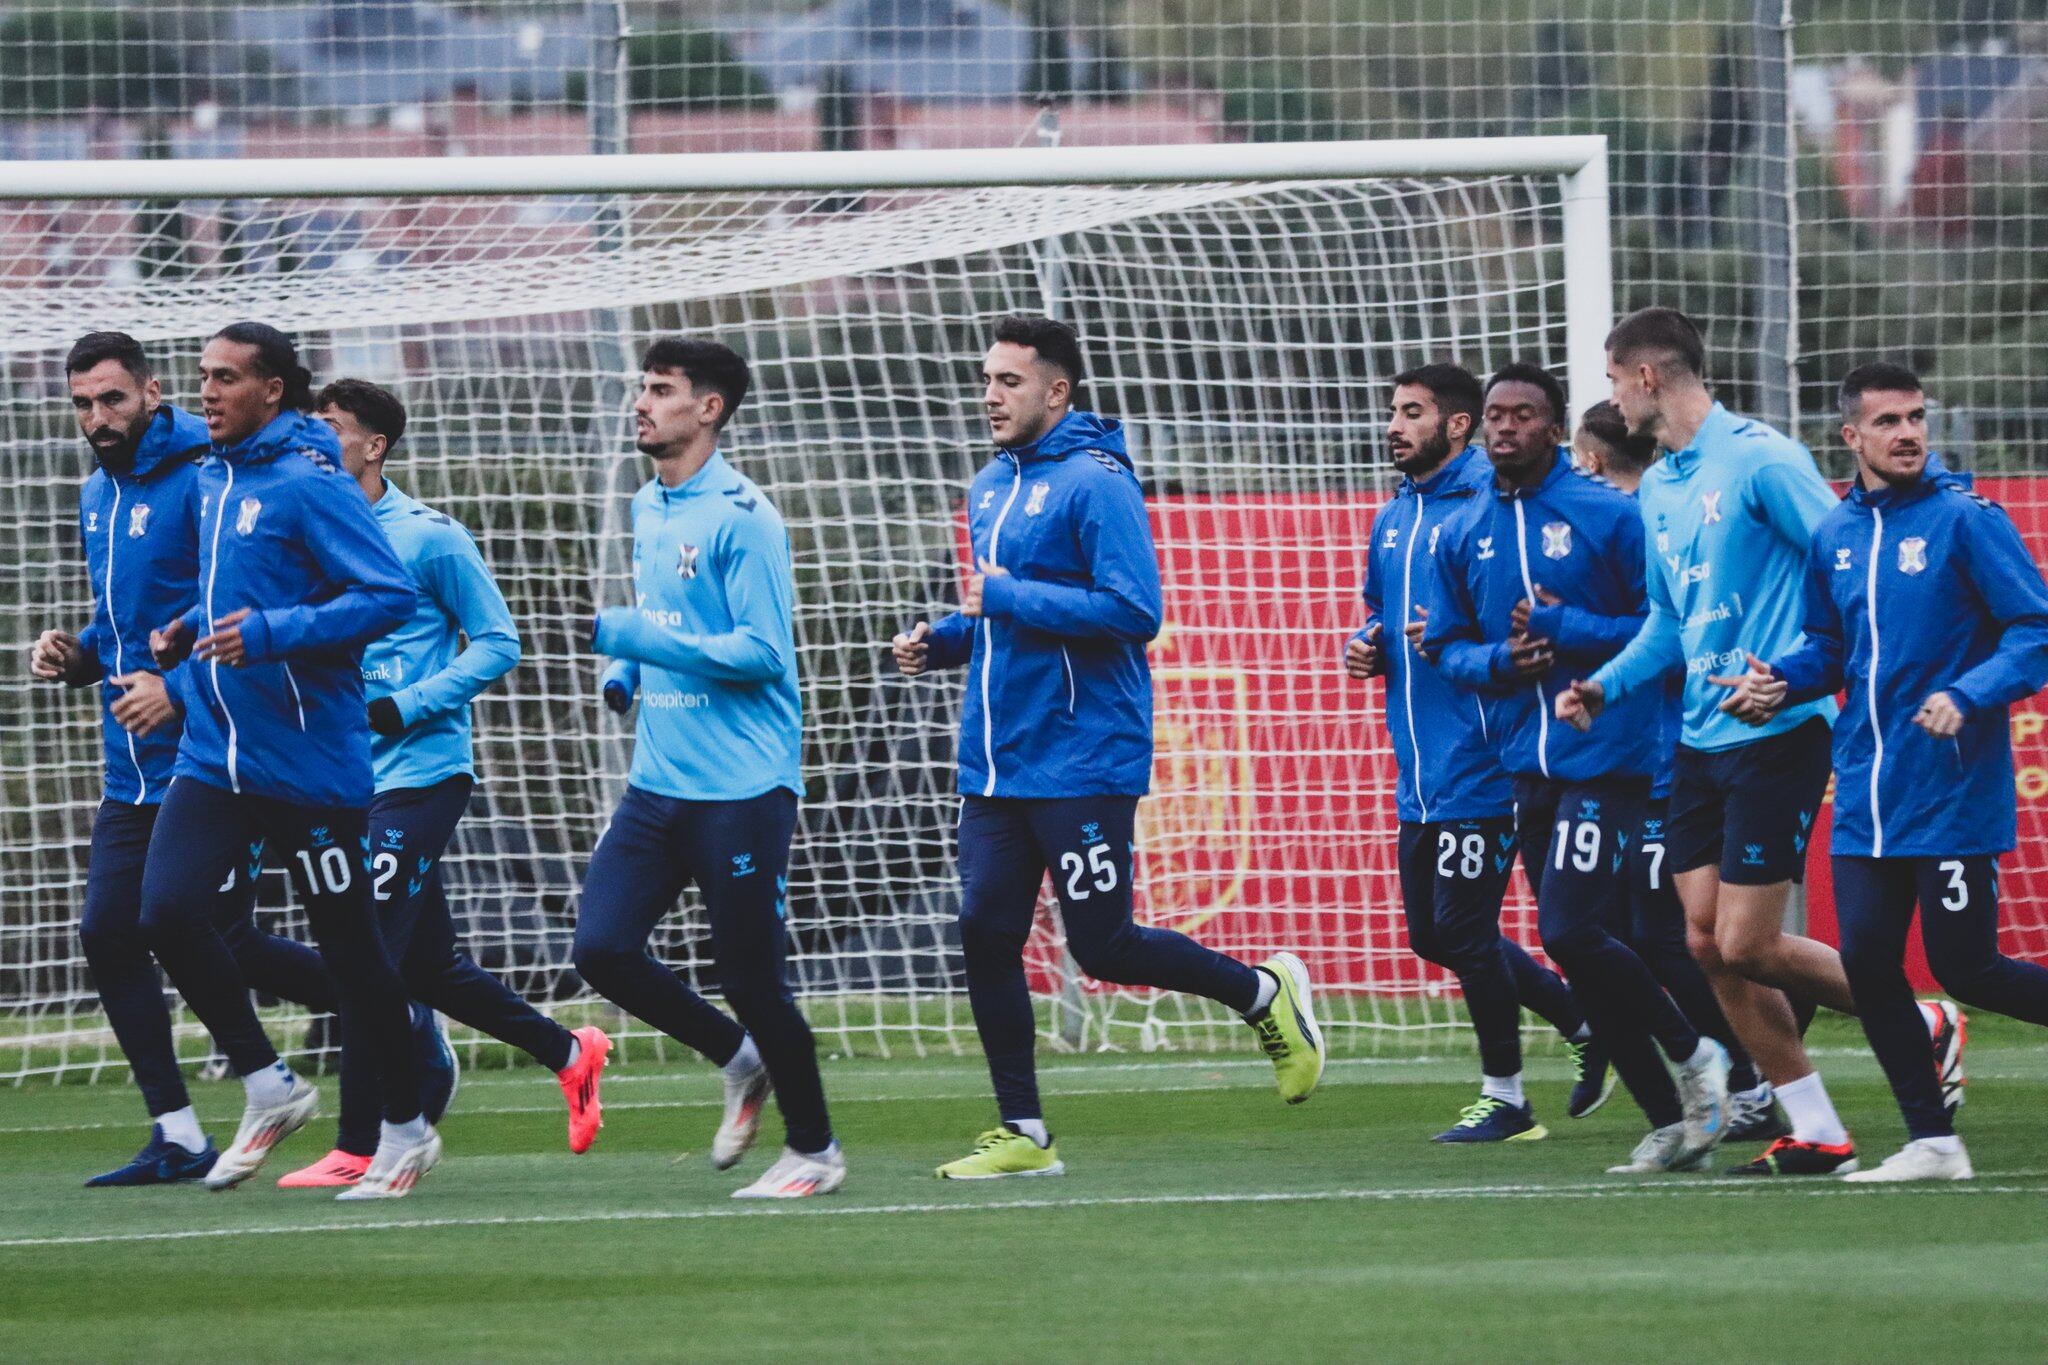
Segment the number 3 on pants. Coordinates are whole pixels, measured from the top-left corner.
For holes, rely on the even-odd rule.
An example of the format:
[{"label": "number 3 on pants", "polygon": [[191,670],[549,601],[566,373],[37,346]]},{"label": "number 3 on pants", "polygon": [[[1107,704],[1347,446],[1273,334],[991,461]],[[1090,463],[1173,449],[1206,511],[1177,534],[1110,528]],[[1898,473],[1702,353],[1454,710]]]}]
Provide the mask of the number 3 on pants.
[{"label": "number 3 on pants", "polygon": [[[1086,862],[1079,851],[1067,851],[1060,856],[1060,866],[1065,875],[1066,898],[1071,901],[1087,900],[1095,892],[1107,893],[1114,890],[1118,883],[1117,869],[1111,857],[1109,844],[1095,844],[1087,850]],[[1083,878],[1092,868],[1092,886],[1084,883]]]}]

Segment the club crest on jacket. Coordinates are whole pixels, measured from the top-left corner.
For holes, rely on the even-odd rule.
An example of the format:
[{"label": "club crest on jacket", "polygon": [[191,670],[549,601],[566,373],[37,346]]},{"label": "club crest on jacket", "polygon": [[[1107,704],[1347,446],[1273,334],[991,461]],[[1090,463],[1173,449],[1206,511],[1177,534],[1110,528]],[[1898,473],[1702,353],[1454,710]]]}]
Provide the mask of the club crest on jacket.
[{"label": "club crest on jacket", "polygon": [[1043,510],[1050,487],[1048,482],[1041,481],[1033,483],[1025,508],[1026,515],[1034,516],[1040,514]]},{"label": "club crest on jacket", "polygon": [[258,498],[251,496],[243,499],[240,505],[235,525],[238,534],[245,536],[253,533],[263,504]]},{"label": "club crest on jacket", "polygon": [[1900,572],[1909,575],[1916,575],[1924,571],[1927,567],[1925,538],[1916,536],[1904,539],[1899,545],[1898,567]]},{"label": "club crest on jacket", "polygon": [[1545,524],[1542,528],[1543,543],[1542,552],[1545,557],[1553,559],[1563,559],[1571,553],[1572,546],[1571,527],[1568,522],[1559,521]]},{"label": "club crest on jacket", "polygon": [[131,538],[139,538],[145,535],[151,509],[148,504],[140,504],[131,508],[127,535]]},{"label": "club crest on jacket", "polygon": [[680,546],[678,568],[679,576],[685,579],[693,579],[697,576],[700,547],[692,545],[685,544]]}]

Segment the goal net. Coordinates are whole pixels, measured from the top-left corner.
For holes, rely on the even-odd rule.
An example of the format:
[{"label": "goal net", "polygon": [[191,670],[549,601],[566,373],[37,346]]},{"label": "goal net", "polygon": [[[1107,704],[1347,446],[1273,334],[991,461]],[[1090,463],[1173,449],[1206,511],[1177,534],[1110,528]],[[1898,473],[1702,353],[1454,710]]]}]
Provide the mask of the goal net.
[{"label": "goal net", "polygon": [[[958,600],[966,483],[989,454],[977,369],[996,316],[1051,311],[1078,326],[1090,366],[1085,403],[1128,424],[1161,550],[1167,622],[1153,649],[1158,757],[1139,835],[1139,916],[1242,956],[1293,948],[1321,982],[1340,1048],[1454,1020],[1454,987],[1406,953],[1393,868],[1392,767],[1377,687],[1344,680],[1340,650],[1357,622],[1368,518],[1393,487],[1380,436],[1390,377],[1405,366],[1451,357],[1479,371],[1521,357],[1568,370],[1578,407],[1600,396],[1598,346],[1608,316],[1604,147],[1594,138],[1481,143],[999,152],[975,156],[517,158],[463,163],[156,163],[41,169],[49,198],[0,203],[0,497],[0,618],[19,658],[38,632],[90,619],[75,489],[91,463],[70,416],[61,360],[80,332],[119,328],[146,342],[171,401],[195,407],[197,348],[225,322],[255,317],[294,332],[318,382],[350,374],[393,386],[411,417],[389,477],[473,530],[519,621],[526,657],[474,710],[479,789],[443,868],[451,900],[474,956],[557,1013],[597,1017],[654,1053],[663,1042],[602,1012],[567,963],[582,869],[623,787],[631,727],[600,707],[586,621],[628,593],[627,499],[648,474],[626,413],[645,342],[678,331],[719,337],[750,357],[756,384],[724,447],[779,505],[795,543],[807,790],[790,878],[791,969],[827,1048],[886,1054],[974,1047],[955,934],[953,749],[964,674],[897,678],[885,649],[893,632]],[[0,1076],[119,1068],[75,935],[100,774],[96,696],[31,681],[22,668],[0,677]],[[1081,981],[1064,952],[1048,887],[1028,964],[1049,1041],[1081,1049],[1239,1046],[1235,1019],[1202,1001]],[[714,994],[699,911],[689,895],[655,939],[656,953]],[[303,932],[281,875],[268,874],[258,915],[268,927]],[[278,1006],[274,1036],[289,1051],[304,1044],[301,1020]],[[181,1047],[203,1057],[205,1036],[180,1014]],[[1509,927],[1534,943],[1520,900]]]}]

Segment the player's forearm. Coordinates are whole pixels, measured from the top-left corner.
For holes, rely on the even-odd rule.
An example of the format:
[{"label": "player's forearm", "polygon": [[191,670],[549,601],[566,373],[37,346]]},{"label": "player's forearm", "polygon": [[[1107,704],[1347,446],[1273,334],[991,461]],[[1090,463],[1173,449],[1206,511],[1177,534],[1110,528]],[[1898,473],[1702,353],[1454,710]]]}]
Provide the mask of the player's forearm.
[{"label": "player's forearm", "polygon": [[1784,705],[1795,706],[1834,695],[1841,690],[1845,680],[1844,660],[1839,642],[1809,634],[1799,648],[1771,665],[1773,674],[1788,684]]},{"label": "player's forearm", "polygon": [[446,668],[394,694],[394,699],[407,725],[463,709],[518,664],[522,652],[516,635],[506,631],[471,637],[469,643]]},{"label": "player's forearm", "polygon": [[1647,618],[1646,612],[1620,616],[1607,616],[1578,607],[1556,605],[1536,607],[1530,614],[1529,635],[1550,639],[1557,652],[1583,661],[1602,662],[1620,653],[1639,632]]},{"label": "player's forearm", "polygon": [[2035,694],[2048,684],[2048,618],[2030,618],[2008,624],[1993,654],[1960,677],[1946,689],[1966,710],[1977,710],[2013,704]]},{"label": "player's forearm", "polygon": [[1517,681],[1508,662],[1509,651],[1505,642],[1489,642],[1464,638],[1425,641],[1423,653],[1434,655],[1436,668],[1441,675],[1466,690],[1497,695],[1510,691]]},{"label": "player's forearm", "polygon": [[416,605],[416,592],[408,582],[363,582],[350,585],[337,597],[322,603],[252,612],[241,625],[245,654],[251,663],[296,657],[309,653],[354,650],[379,638],[410,617]]},{"label": "player's forearm", "polygon": [[928,638],[927,667],[931,669],[955,668],[965,665],[971,657],[975,620],[954,611],[933,623]]},{"label": "player's forearm", "polygon": [[1590,681],[1603,689],[1606,701],[1610,704],[1645,686],[1659,685],[1666,674],[1684,663],[1682,639],[1675,618],[1653,607],[1642,626],[1622,650],[1594,673]]},{"label": "player's forearm", "polygon": [[1057,637],[1082,640],[1113,639],[1146,644],[1157,635],[1161,617],[1157,603],[1138,600],[1135,596],[1102,589],[1029,581],[1009,575],[986,578],[983,589],[983,613],[993,620],[1010,620]]},{"label": "player's forearm", "polygon": [[597,619],[593,642],[594,653],[733,683],[756,684],[779,680],[788,664],[781,648],[747,625],[718,635],[690,633],[659,626],[643,618],[635,608],[607,608]]}]

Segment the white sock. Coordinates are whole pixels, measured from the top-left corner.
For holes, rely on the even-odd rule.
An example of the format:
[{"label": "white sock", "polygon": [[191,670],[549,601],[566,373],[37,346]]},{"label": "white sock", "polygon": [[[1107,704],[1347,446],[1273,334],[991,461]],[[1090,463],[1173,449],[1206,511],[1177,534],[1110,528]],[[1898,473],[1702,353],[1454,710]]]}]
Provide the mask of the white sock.
[{"label": "white sock", "polygon": [[196,1153],[205,1149],[206,1138],[198,1123],[194,1109],[189,1105],[180,1109],[155,1116],[153,1121],[160,1129],[164,1138],[187,1151]]},{"label": "white sock", "polygon": [[571,1040],[571,1048],[564,1066],[563,1071],[574,1067],[580,1057],[580,1041],[572,1035]]},{"label": "white sock", "polygon": [[1247,1019],[1268,1007],[1278,994],[1279,984],[1273,973],[1263,968],[1253,968],[1258,982],[1258,991],[1252,1008],[1244,1014]]},{"label": "white sock", "polygon": [[728,1079],[741,1080],[749,1076],[763,1065],[752,1035],[746,1035],[734,1055],[722,1069]]},{"label": "white sock", "polygon": [[1959,1136],[1952,1134],[1915,1140],[1907,1146],[1923,1146],[1935,1152],[1945,1155],[1953,1155],[1961,1153],[1963,1149]]},{"label": "white sock", "polygon": [[1522,1074],[1518,1072],[1508,1077],[1482,1076],[1482,1095],[1494,1097],[1518,1107],[1525,1103]]},{"label": "white sock", "polygon": [[280,1103],[290,1095],[298,1082],[296,1076],[286,1064],[281,1060],[242,1077],[247,1101],[251,1104],[267,1106]]},{"label": "white sock", "polygon": [[1712,1054],[1714,1045],[1708,1038],[1702,1036],[1694,1051],[1681,1065],[1688,1069],[1696,1069],[1704,1066],[1707,1060]]},{"label": "white sock", "polygon": [[1032,1140],[1042,1150],[1050,1145],[1049,1133],[1043,1120],[1038,1118],[1032,1119],[1008,1119],[1002,1120],[1006,1125]]},{"label": "white sock", "polygon": [[1776,1096],[1793,1125],[1793,1136],[1796,1140],[1827,1145],[1838,1145],[1848,1140],[1848,1135],[1828,1095],[1818,1071],[1792,1082],[1776,1087]]},{"label": "white sock", "polygon": [[1917,1006],[1928,1029],[1931,1037],[1939,1033],[1945,1018],[1937,1005],[1924,1001],[1916,1001]]},{"label": "white sock", "polygon": [[380,1148],[388,1144],[411,1146],[425,1140],[430,1130],[430,1126],[422,1114],[403,1124],[394,1124],[387,1121],[380,1122]]}]

